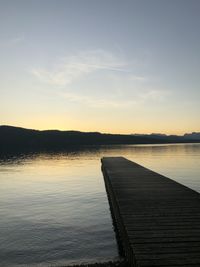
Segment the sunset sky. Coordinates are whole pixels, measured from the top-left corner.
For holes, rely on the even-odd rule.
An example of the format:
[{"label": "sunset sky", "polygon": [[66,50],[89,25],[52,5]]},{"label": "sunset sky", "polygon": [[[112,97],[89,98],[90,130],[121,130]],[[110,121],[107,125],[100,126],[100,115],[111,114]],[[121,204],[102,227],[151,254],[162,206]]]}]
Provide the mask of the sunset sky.
[{"label": "sunset sky", "polygon": [[182,134],[186,132],[200,131],[200,0],[194,0],[98,0],[12,0],[0,0],[0,124],[17,126],[38,129],[50,129],[92,131],[116,133],[153,133]]}]

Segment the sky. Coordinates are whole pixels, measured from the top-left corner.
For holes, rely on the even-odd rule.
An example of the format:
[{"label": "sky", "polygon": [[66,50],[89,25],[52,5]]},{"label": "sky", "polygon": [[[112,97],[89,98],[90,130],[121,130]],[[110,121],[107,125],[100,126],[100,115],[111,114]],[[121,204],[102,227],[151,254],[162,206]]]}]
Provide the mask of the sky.
[{"label": "sky", "polygon": [[0,124],[17,126],[34,129],[50,129],[92,131],[111,133],[153,133],[182,134],[186,132],[200,131],[200,0],[62,0],[0,0]]}]

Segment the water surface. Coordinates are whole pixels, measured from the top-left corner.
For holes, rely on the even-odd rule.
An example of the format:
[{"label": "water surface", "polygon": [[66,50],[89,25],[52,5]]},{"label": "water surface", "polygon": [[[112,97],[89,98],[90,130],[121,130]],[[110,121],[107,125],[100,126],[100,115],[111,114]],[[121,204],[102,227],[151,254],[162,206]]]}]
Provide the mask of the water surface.
[{"label": "water surface", "polygon": [[0,162],[0,234],[1,238],[0,247],[0,266],[57,266],[77,263],[113,260],[118,259],[118,252],[102,175],[100,163],[100,158],[104,156],[123,156],[167,176],[200,192],[200,144],[174,144],[172,145],[133,145],[90,147],[79,150],[61,152],[21,154],[2,158]]}]

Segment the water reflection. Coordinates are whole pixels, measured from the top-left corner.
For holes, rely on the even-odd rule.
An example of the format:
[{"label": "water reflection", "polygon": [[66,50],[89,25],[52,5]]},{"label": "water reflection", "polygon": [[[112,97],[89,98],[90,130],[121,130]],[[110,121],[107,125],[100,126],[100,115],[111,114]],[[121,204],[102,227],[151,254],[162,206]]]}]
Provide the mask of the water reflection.
[{"label": "water reflection", "polygon": [[33,266],[40,263],[44,266],[59,265],[92,261],[117,259],[118,255],[109,209],[102,176],[100,169],[100,158],[104,156],[123,156],[176,180],[200,192],[200,144],[179,144],[175,145],[140,145],[134,146],[130,145],[116,146],[87,147],[80,149],[58,152],[42,152],[13,155],[3,155],[0,160],[0,234],[1,238],[0,249],[0,266]]}]

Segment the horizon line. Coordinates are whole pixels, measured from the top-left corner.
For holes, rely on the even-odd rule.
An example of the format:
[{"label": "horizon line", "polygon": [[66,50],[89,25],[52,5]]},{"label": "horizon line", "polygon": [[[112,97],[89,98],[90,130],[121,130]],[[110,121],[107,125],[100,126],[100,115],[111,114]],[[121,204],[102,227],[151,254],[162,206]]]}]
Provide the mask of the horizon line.
[{"label": "horizon line", "polygon": [[91,133],[109,134],[114,135],[133,135],[137,136],[152,135],[157,135],[162,137],[163,136],[183,136],[189,134],[200,134],[200,130],[198,131],[185,132],[182,134],[168,134],[160,132],[142,133],[112,133],[108,132],[92,131],[84,131],[71,129],[65,130],[67,129],[58,129],[54,128],[48,129],[39,129],[29,128],[21,126],[16,126],[12,125],[2,124],[0,127],[8,127],[19,128],[27,130],[40,131],[53,131],[66,132],[70,132],[70,131],[74,132]]}]

